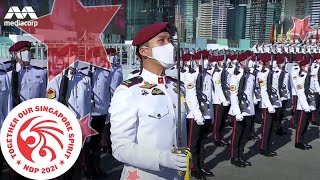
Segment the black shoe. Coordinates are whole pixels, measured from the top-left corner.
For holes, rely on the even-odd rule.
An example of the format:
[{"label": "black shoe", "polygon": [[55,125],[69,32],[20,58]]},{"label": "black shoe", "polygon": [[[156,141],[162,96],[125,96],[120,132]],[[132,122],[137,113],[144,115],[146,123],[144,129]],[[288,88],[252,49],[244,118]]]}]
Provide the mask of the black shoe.
[{"label": "black shoe", "polygon": [[316,122],[312,121],[311,124],[315,126],[320,126],[320,123],[318,122]]},{"label": "black shoe", "polygon": [[196,171],[191,171],[191,176],[195,178],[196,179],[202,180],[206,180],[207,179],[205,175],[203,173]]},{"label": "black shoe", "polygon": [[249,140],[258,140],[259,138],[259,136],[253,134],[249,136],[248,139]]},{"label": "black shoe", "polygon": [[270,152],[270,153],[272,157],[275,156],[277,156],[277,153],[273,151]]},{"label": "black shoe", "polygon": [[231,144],[223,140],[221,140],[221,143],[225,146],[229,146]]},{"label": "black shoe", "polygon": [[282,128],[280,129],[278,129],[276,133],[276,135],[281,136],[283,136],[287,134],[286,130],[285,132]]},{"label": "black shoe", "polygon": [[306,148],[308,149],[312,149],[312,146],[308,144],[305,144]]},{"label": "black shoe", "polygon": [[297,148],[303,150],[307,150],[307,148],[305,144],[299,143],[295,143],[295,148]]},{"label": "black shoe", "polygon": [[214,175],[212,172],[204,169],[201,169],[202,173],[206,176],[209,177],[213,177]]},{"label": "black shoe", "polygon": [[269,151],[261,150],[260,149],[260,154],[267,157],[272,157],[271,153]]},{"label": "black shoe", "polygon": [[240,162],[241,161],[247,166],[252,166],[251,162],[244,160],[240,158]]},{"label": "black shoe", "polygon": [[239,159],[238,158],[234,159],[232,158],[231,160],[231,164],[237,167],[246,167],[245,163],[243,162]]}]

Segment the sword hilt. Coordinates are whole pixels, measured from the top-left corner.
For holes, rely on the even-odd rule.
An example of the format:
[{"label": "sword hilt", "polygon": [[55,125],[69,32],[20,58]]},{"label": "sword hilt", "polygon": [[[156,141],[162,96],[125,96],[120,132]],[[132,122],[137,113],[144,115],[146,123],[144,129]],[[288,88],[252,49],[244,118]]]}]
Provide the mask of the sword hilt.
[{"label": "sword hilt", "polygon": [[186,177],[184,178],[185,180],[190,179],[190,171],[191,157],[191,153],[189,148],[185,147],[173,147],[171,151],[172,153],[177,154],[185,154],[187,159],[187,170],[185,171],[178,171],[178,175],[181,176]]}]

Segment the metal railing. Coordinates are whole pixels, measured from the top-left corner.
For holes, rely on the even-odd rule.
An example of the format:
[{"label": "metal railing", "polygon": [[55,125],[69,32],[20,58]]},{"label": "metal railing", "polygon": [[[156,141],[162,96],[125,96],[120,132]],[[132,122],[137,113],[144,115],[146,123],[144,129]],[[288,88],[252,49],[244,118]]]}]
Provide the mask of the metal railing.
[{"label": "metal railing", "polygon": [[[120,64],[124,65],[122,66],[127,66],[128,69],[134,69],[138,64],[137,57],[135,53],[135,47],[129,44],[104,44],[104,47],[109,48],[114,48],[117,50],[119,58]],[[33,43],[32,47],[31,48],[32,55],[32,59],[41,60],[46,60],[47,58],[47,47],[40,43]],[[13,43],[0,43],[0,59],[8,59],[10,58],[9,49],[12,44]],[[79,53],[81,57],[86,57],[86,54],[88,50],[95,46],[92,44],[85,44],[81,45],[78,45],[78,49],[82,49],[77,53]],[[47,44],[51,47],[61,48],[67,44],[61,43],[55,43],[53,44]]]}]

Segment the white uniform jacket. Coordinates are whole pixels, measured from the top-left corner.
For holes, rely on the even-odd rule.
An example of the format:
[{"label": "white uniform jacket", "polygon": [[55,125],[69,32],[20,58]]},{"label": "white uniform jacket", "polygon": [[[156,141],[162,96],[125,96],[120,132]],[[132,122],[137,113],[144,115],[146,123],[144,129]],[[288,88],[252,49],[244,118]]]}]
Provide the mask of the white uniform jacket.
[{"label": "white uniform jacket", "polygon": [[304,86],[307,74],[306,72],[301,72],[301,74],[297,76],[295,89],[296,89],[297,94],[298,98],[297,105],[297,110],[304,110],[308,109],[315,110],[310,107],[308,102],[307,99],[305,92],[305,86]]},{"label": "white uniform jacket", "polygon": [[[137,170],[141,179],[150,180],[157,180],[178,179],[177,170],[161,167],[159,157],[161,151],[170,151],[174,145],[177,146],[178,106],[177,107],[178,99],[177,95],[178,91],[178,86],[177,81],[169,77],[160,77],[144,69],[141,75],[123,82],[116,90],[112,99],[110,109],[109,108],[111,127],[111,136],[113,155],[116,159],[125,164],[122,172],[121,179],[126,179],[129,171]],[[182,134],[182,144],[185,148],[187,144],[186,125],[185,119],[186,111],[186,104],[183,94],[180,99],[182,104],[181,112],[182,122],[181,126]]]},{"label": "white uniform jacket", "polygon": [[270,108],[274,106],[271,104],[267,90],[267,79],[269,71],[270,70],[266,68],[264,72],[262,71],[260,71],[257,75],[257,79],[259,83],[261,96],[261,99],[259,107],[262,108]]},{"label": "white uniform jacket", "polygon": [[229,113],[230,115],[235,116],[239,114],[241,114],[244,116],[251,116],[255,115],[254,102],[254,75],[250,73],[246,75],[248,76],[243,78],[245,78],[245,89],[243,92],[246,94],[249,105],[247,109],[242,112],[241,112],[239,104],[239,100],[238,96],[241,95],[237,93],[239,93],[239,89],[241,78],[243,77],[244,71],[243,69],[240,69],[240,73],[237,75],[233,74],[231,78],[230,86],[231,96],[231,105]]},{"label": "white uniform jacket", "polygon": [[222,104],[222,103],[227,101],[227,100],[223,92],[221,81],[222,67],[221,69],[220,66],[218,70],[213,72],[212,79],[214,89],[213,92],[212,101],[213,99],[213,104]]}]

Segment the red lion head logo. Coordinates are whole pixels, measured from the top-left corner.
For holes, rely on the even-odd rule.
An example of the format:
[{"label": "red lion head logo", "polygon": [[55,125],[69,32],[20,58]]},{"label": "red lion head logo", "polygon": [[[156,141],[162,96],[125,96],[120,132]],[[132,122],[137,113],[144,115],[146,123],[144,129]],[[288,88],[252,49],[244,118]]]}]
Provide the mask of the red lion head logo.
[{"label": "red lion head logo", "polygon": [[42,162],[50,162],[56,159],[56,151],[63,149],[63,145],[61,140],[64,134],[62,130],[59,127],[57,122],[53,120],[46,120],[39,116],[31,118],[24,123],[19,130],[17,139],[18,147],[21,153],[25,158],[34,163],[41,159]]}]

